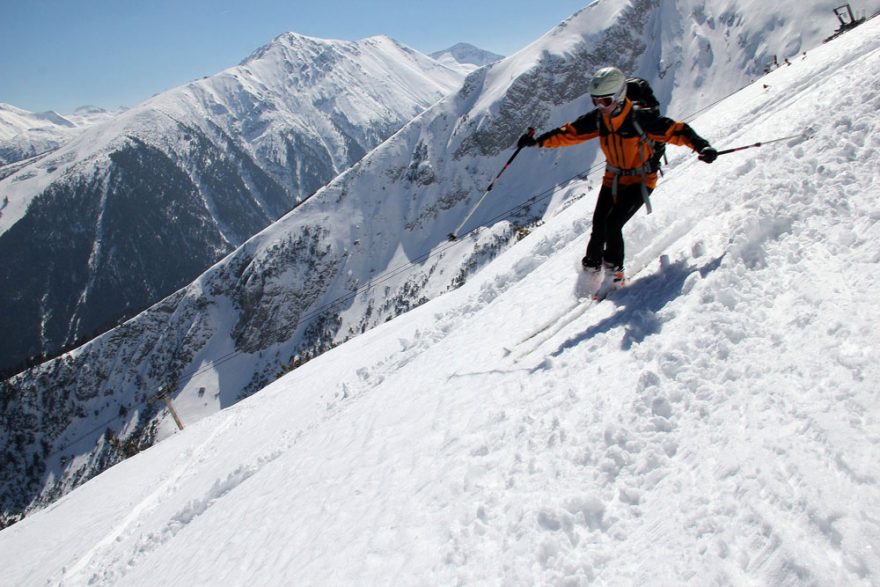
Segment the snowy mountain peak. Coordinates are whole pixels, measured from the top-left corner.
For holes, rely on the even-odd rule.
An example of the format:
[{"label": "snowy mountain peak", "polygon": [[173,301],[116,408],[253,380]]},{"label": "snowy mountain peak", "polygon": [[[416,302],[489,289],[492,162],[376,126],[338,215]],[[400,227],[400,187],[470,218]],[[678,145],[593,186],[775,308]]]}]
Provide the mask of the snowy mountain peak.
[{"label": "snowy mountain peak", "polygon": [[0,104],[0,165],[6,165],[27,159],[53,150],[70,140],[86,127],[96,121],[95,117],[70,116],[66,117],[53,111],[41,112],[32,112],[7,104]]},{"label": "snowy mountain peak", "polygon": [[29,132],[58,132],[62,133],[68,129],[76,128],[75,124],[63,116],[53,111],[39,112],[32,112],[7,104],[0,104],[0,141],[9,140]]},{"label": "snowy mountain peak", "polygon": [[105,108],[100,107],[92,105],[85,105],[78,107],[74,110],[74,114],[81,115],[93,115],[104,114],[108,112]]},{"label": "snowy mountain peak", "polygon": [[451,59],[460,64],[468,64],[480,67],[491,64],[504,58],[505,57],[479,48],[471,44],[465,43],[458,43],[444,50],[431,53],[430,56],[442,62],[448,59]]},{"label": "snowy mountain peak", "polygon": [[331,46],[350,43],[346,41],[337,41],[309,36],[294,32],[287,32],[279,35],[269,43],[257,49],[239,64],[242,65],[247,65],[252,62],[263,58],[274,51],[281,51],[286,53],[285,57],[289,57],[295,59],[307,57],[307,53],[314,50]]},{"label": "snowy mountain peak", "polygon": [[[361,120],[385,116],[385,110],[398,110],[400,99],[391,95],[405,95],[409,86],[414,94],[426,86],[433,87],[437,99],[459,86],[463,77],[463,72],[446,67],[426,56],[382,35],[354,41],[320,39],[290,32],[280,35],[272,42],[257,50],[238,67],[227,70],[224,74],[239,76],[245,79],[256,78],[252,85],[269,87],[283,99],[301,102],[327,102],[321,108],[327,110],[337,103],[338,115]],[[356,87],[363,91],[362,105],[354,99],[349,105],[336,98],[346,96]],[[419,107],[408,111],[414,116]],[[413,100],[421,105],[422,100]]]},{"label": "snowy mountain peak", "polygon": [[327,67],[331,62],[318,59],[322,56],[326,59],[343,59],[361,56],[362,51],[377,54],[385,53],[388,58],[400,58],[401,54],[406,54],[405,60],[415,59],[427,63],[426,56],[385,35],[377,35],[354,41],[317,38],[293,32],[287,32],[278,36],[270,43],[256,50],[239,65],[245,66],[252,65],[257,61],[269,59],[280,60],[299,65],[304,63],[321,67]]}]

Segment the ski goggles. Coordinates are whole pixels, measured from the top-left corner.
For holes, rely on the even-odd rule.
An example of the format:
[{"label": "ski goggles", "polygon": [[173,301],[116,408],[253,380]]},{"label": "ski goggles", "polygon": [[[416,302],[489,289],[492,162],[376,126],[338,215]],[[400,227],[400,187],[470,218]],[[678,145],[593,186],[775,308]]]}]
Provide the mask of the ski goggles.
[{"label": "ski goggles", "polygon": [[614,104],[616,100],[614,95],[608,95],[606,96],[592,96],[592,101],[595,106],[603,108],[607,108]]}]

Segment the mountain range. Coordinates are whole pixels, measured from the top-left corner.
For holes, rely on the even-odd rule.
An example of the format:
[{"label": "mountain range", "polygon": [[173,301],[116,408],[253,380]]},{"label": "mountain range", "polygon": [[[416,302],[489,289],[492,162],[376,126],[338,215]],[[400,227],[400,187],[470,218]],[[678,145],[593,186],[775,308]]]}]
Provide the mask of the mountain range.
[{"label": "mountain range", "polygon": [[[590,109],[585,96],[590,72],[611,62],[650,81],[669,114],[685,119],[761,77],[774,58],[801,58],[828,33],[830,16],[818,7],[805,8],[796,2],[780,2],[762,12],[692,2],[674,6],[652,0],[606,0],[589,5],[513,56],[471,73],[458,90],[422,113],[278,221],[245,242],[193,282],[122,325],[70,353],[11,378],[3,384],[4,480],[3,509],[8,520],[49,502],[118,461],[173,434],[177,427],[156,395],[164,393],[173,400],[184,422],[195,422],[254,393],[286,371],[460,285],[541,222],[571,205],[559,187],[577,184],[576,197],[588,195],[593,186],[577,179],[586,176],[597,158],[594,146],[522,156],[462,230],[459,242],[448,243],[445,236],[463,220],[510,155],[512,145],[527,126],[550,129]],[[709,140],[720,143],[725,138],[704,133]]]},{"label": "mountain range", "polygon": [[282,35],[235,67],[169,91],[84,130],[55,113],[28,116],[8,108],[1,112],[2,129],[43,120],[70,133],[70,140],[30,144],[29,159],[0,168],[0,285],[11,294],[0,300],[0,329],[7,334],[0,343],[0,372],[9,372],[27,361],[57,354],[133,315],[181,287],[248,238],[287,212],[433,103],[460,85],[464,74],[383,36],[355,42],[322,40],[291,33]]},{"label": "mountain range", "polygon": [[53,111],[36,113],[24,110],[8,104],[0,103],[0,178],[12,173],[10,164],[35,157],[56,149],[90,126],[108,120],[119,113],[87,105],[76,109],[73,114],[61,115]]}]

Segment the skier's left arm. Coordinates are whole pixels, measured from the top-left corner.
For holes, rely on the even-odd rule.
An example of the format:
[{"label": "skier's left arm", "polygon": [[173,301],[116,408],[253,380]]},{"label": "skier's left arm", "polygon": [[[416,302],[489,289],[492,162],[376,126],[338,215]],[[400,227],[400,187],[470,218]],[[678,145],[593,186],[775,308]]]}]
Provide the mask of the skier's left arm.
[{"label": "skier's left arm", "polygon": [[651,140],[682,146],[687,146],[699,154],[699,159],[708,163],[713,162],[717,157],[717,151],[711,146],[709,142],[698,134],[687,123],[673,120],[669,118],[658,116],[646,124],[645,132]]}]

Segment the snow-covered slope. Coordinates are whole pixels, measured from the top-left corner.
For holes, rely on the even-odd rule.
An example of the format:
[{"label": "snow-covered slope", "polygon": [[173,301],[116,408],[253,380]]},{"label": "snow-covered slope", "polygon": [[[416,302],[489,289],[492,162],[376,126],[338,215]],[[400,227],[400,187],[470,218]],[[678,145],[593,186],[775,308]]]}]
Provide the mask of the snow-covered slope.
[{"label": "snow-covered slope", "polygon": [[[594,162],[595,146],[522,154],[460,234],[490,225],[451,246],[445,236],[462,220],[506,160],[518,135],[530,124],[546,129],[575,117],[587,109],[585,93],[590,71],[613,60],[628,71],[646,76],[677,99],[704,108],[748,82],[751,73],[739,69],[751,50],[754,63],[762,62],[768,45],[798,46],[793,64],[811,65],[811,48],[825,33],[809,28],[816,13],[782,2],[764,10],[742,10],[741,18],[729,19],[729,8],[680,3],[677,14],[665,3],[604,0],[587,7],[514,56],[472,74],[459,92],[431,108],[298,208],[250,240],[187,287],[94,342],[7,382],[0,430],[18,431],[8,437],[3,490],[4,512],[16,512],[43,505],[113,463],[173,433],[175,427],[159,402],[149,402],[160,388],[168,390],[185,422],[192,423],[259,390],[286,370],[455,287],[511,244],[538,218],[550,218],[580,195],[591,201],[596,180],[576,181]],[[697,130],[719,146],[739,136],[740,129],[775,130],[776,125],[758,126],[752,115],[720,128],[710,117],[696,122]],[[664,30],[689,30],[732,54],[704,67],[705,45],[690,43],[690,36],[666,38]],[[678,56],[661,78],[649,75],[668,54]],[[691,157],[686,151],[672,149],[672,164]],[[704,86],[707,74],[719,79],[710,89]],[[682,113],[677,101],[667,107],[674,116]],[[775,90],[766,77],[768,101]],[[692,19],[699,6],[705,18]],[[731,38],[742,38],[743,45],[731,45]],[[744,42],[761,36],[763,43]]]},{"label": "snow-covered slope", "polygon": [[93,126],[44,158],[0,172],[0,285],[18,292],[0,301],[0,372],[6,372],[28,358],[55,353],[116,324],[185,285],[216,261],[340,173],[416,115],[459,86],[464,76],[382,35],[356,42],[321,40],[291,33],[280,36],[236,67],[159,95],[103,124]]},{"label": "snow-covered slope", "polygon": [[[692,121],[721,149],[809,131],[809,135],[724,156],[711,166],[676,155],[655,195],[655,214],[638,214],[627,227],[632,285],[600,304],[575,303],[575,269],[590,228],[590,178],[558,187],[557,196],[572,203],[458,289],[317,358],[243,402],[201,421],[92,480],[52,506],[0,532],[0,563],[10,584],[472,585],[876,585],[880,576],[880,399],[877,394],[880,314],[875,295],[880,283],[880,173],[880,20],[875,19],[761,79]],[[553,158],[529,150],[518,163],[537,172],[553,166]]]}]

